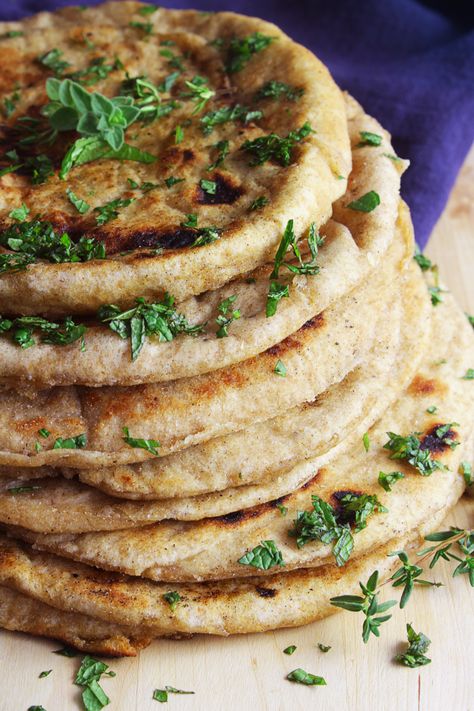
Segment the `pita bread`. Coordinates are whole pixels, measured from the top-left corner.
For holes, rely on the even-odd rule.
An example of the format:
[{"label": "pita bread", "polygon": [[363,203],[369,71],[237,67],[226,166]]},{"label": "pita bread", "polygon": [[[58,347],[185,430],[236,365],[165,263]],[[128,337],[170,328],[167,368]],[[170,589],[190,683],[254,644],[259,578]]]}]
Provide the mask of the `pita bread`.
[{"label": "pita bread", "polygon": [[[127,385],[188,377],[224,367],[254,356],[281,341],[360,282],[361,278],[379,266],[395,236],[394,229],[398,206],[399,212],[398,229],[411,230],[406,206],[399,205],[400,165],[387,158],[393,151],[388,135],[376,121],[364,113],[359,105],[347,96],[348,123],[354,158],[347,192],[335,206],[340,222],[331,221],[320,231],[326,240],[319,253],[318,261],[321,271],[317,276],[297,275],[291,285],[289,298],[282,299],[274,317],[266,318],[265,308],[272,265],[257,270],[216,290],[189,299],[176,307],[192,325],[208,324],[203,333],[192,337],[182,335],[169,342],[159,342],[157,338],[147,338],[139,356],[135,361],[131,360],[129,339],[123,340],[109,328],[91,324],[85,336],[85,350],[77,341],[67,346],[50,345],[38,343],[33,348],[21,349],[6,336],[0,339],[0,381],[12,388],[24,383],[37,389],[57,385],[81,384],[90,386],[118,384]],[[232,324],[227,338],[216,338],[216,317],[219,304],[231,296],[236,298],[235,305],[241,313],[240,319]],[[382,203],[368,214],[347,209],[348,202],[371,190],[378,192]],[[383,138],[380,146],[359,147],[361,131],[377,133]]]},{"label": "pita bread", "polygon": [[[32,185],[29,179],[13,172],[0,179],[0,223],[7,226],[9,211],[25,202],[33,211],[40,204],[42,215],[61,230],[94,238],[106,245],[108,259],[82,263],[50,264],[42,261],[23,272],[3,275],[0,284],[0,313],[6,313],[15,304],[16,312],[61,314],[93,312],[103,303],[131,304],[138,295],[154,300],[168,290],[179,299],[213,289],[271,259],[287,220],[294,217],[298,236],[314,221],[319,227],[330,218],[332,203],[344,193],[351,160],[343,97],[324,66],[306,49],[289,40],[277,27],[257,19],[222,12],[205,21],[198,11],[160,11],[153,33],[146,35],[128,23],[142,19],[136,12],[139,6],[110,3],[85,14],[77,10],[74,20],[67,22],[58,13],[42,14],[19,23],[24,35],[2,40],[6,65],[0,84],[0,99],[13,93],[17,80],[21,85],[20,99],[3,132],[9,149],[16,145],[14,125],[22,114],[37,114],[46,101],[45,80],[53,74],[36,60],[54,47],[70,65],[61,75],[86,69],[94,59],[110,60],[111,48],[122,64],[91,88],[109,96],[120,96],[122,79],[145,75],[157,86],[176,69],[177,60],[184,68],[163,101],[170,98],[181,105],[163,118],[144,125],[137,121],[127,130],[126,141],[158,158],[150,163],[101,159],[73,168],[65,182],[55,174],[42,184]],[[250,154],[241,149],[244,142],[273,132],[284,137],[308,123],[315,130],[293,148],[290,165],[286,167],[273,162],[249,168]],[[253,55],[239,73],[227,74],[225,55],[214,41],[248,37],[256,32],[272,38],[270,45]],[[246,123],[233,121],[217,125],[210,136],[203,133],[202,113],[237,105],[264,110],[264,118]],[[95,209],[115,199],[136,199],[120,210],[118,217],[98,227],[93,209],[80,216],[64,194],[68,186]],[[298,101],[282,100],[289,111],[281,110],[281,101],[255,100],[257,92],[267,81],[282,79],[305,92]],[[200,233],[181,224],[189,213],[197,213],[200,227],[214,226],[222,230],[218,240],[203,247],[191,247]],[[194,115],[196,105],[189,98],[188,80],[201,75],[215,94],[200,113]],[[37,150],[60,162],[72,141],[61,134],[51,148],[40,144]],[[215,143],[228,139],[230,153],[223,166],[212,171],[206,169],[216,158]],[[220,187],[211,200],[200,187],[200,180],[212,178]],[[131,189],[127,178],[139,184],[158,183],[158,188],[145,192]],[[264,194],[271,203],[262,210],[250,210],[253,201]],[[163,180],[169,177],[185,177],[185,182],[168,189]],[[189,122],[180,143],[174,141],[176,127]],[[119,11],[124,24],[100,23]],[[163,254],[156,256],[155,248],[164,248]]]}]

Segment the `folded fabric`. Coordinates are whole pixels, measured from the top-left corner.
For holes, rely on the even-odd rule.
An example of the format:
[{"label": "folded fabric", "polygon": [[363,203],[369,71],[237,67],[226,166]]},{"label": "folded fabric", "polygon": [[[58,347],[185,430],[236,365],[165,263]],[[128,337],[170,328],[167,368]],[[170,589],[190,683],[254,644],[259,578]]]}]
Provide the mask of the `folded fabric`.
[{"label": "folded fabric", "polygon": [[[474,32],[468,3],[439,0],[421,2],[414,0],[331,0],[301,0],[295,4],[283,0],[260,0],[257,7],[252,0],[169,0],[163,4],[171,9],[192,7],[204,10],[231,10],[247,14],[255,14],[277,23],[293,38],[311,49],[327,64],[341,88],[348,90],[379,120],[392,132],[396,152],[411,160],[411,167],[403,180],[403,194],[412,211],[417,241],[423,247],[444,207],[463,160],[473,140],[474,110],[473,72],[474,60]],[[72,3],[63,0],[0,0],[0,20],[16,19],[41,10],[52,10]],[[93,0],[84,4],[99,4]]]}]

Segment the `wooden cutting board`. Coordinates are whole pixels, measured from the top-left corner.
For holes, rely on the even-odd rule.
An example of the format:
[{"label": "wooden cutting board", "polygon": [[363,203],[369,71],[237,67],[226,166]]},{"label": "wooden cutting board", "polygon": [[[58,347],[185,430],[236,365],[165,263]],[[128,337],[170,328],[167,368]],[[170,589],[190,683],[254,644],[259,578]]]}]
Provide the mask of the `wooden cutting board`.
[{"label": "wooden cutting board", "polygon": [[[199,638],[183,641],[156,642],[136,659],[111,661],[117,677],[104,680],[103,687],[111,698],[110,711],[156,711],[160,706],[152,698],[153,690],[168,685],[196,692],[188,696],[170,696],[167,708],[188,711],[307,711],[313,709],[328,711],[474,711],[474,589],[469,587],[466,576],[450,579],[448,564],[439,564],[431,577],[444,583],[444,588],[417,589],[405,612],[396,608],[392,619],[382,627],[381,639],[372,638],[366,646],[362,641],[360,615],[345,612],[303,628],[232,638]],[[70,659],[50,654],[59,644],[0,631],[0,711],[26,711],[32,705],[42,705],[46,711],[71,711],[82,708],[78,687],[71,683],[80,658]],[[474,313],[474,149],[465,164],[446,209],[433,234],[427,253],[439,265],[443,280],[468,313]],[[420,669],[410,669],[394,664],[391,659],[403,648],[406,621],[431,638],[431,664]],[[285,679],[286,673],[298,667],[325,677],[328,686],[311,688],[292,684]],[[474,527],[474,498],[464,498],[445,522],[462,527]],[[298,648],[291,657],[281,651],[292,643]],[[317,647],[318,641],[333,647],[324,655]],[[40,671],[53,669],[49,677],[38,679]]]}]

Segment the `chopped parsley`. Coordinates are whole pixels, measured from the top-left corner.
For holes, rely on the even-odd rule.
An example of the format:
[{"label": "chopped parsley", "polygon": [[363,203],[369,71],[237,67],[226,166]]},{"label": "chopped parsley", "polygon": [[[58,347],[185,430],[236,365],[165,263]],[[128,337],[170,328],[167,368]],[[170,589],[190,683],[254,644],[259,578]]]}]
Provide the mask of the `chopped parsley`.
[{"label": "chopped parsley", "polygon": [[69,188],[66,188],[66,194],[68,199],[80,214],[84,214],[90,209],[90,205],[84,200],[80,198]]},{"label": "chopped parsley", "polygon": [[[105,246],[92,238],[81,237],[77,242],[73,242],[66,233],[57,233],[50,222],[45,221],[35,218],[35,219],[10,226],[0,233],[0,245],[5,248],[18,253],[23,261],[24,268],[38,259],[44,259],[52,263],[71,262],[84,262],[94,259],[105,259]],[[12,260],[13,255],[5,254],[0,256],[0,271],[7,271],[16,270],[20,267]]]},{"label": "chopped parsley", "polygon": [[395,471],[390,473],[386,473],[380,470],[378,477],[378,482],[383,489],[389,493],[392,489],[392,485],[406,476],[400,471]]},{"label": "chopped parsley", "polygon": [[296,130],[292,131],[284,138],[274,133],[251,140],[246,140],[240,148],[252,155],[251,166],[261,165],[268,161],[272,160],[285,167],[290,165],[293,159],[292,150],[296,144],[302,141],[310,135],[315,132],[307,121],[302,127]]},{"label": "chopped parsley", "polygon": [[256,53],[260,52],[267,48],[276,38],[264,35],[258,31],[242,38],[233,38],[229,43],[224,45],[226,56],[226,63],[225,61],[226,71],[230,74],[240,72]]},{"label": "chopped parsley", "polygon": [[237,299],[237,295],[232,295],[221,302],[218,306],[218,310],[219,314],[216,319],[216,323],[219,327],[216,333],[216,337],[219,338],[227,337],[229,335],[228,328],[233,321],[238,320],[241,316],[240,310],[232,310],[232,306]]},{"label": "chopped parsley", "polygon": [[9,214],[9,218],[10,217],[18,222],[24,222],[27,220],[30,210],[23,202],[20,207],[12,209]]},{"label": "chopped parsley", "polygon": [[40,672],[38,678],[44,678],[48,676],[52,673],[52,669]]},{"label": "chopped parsley", "polygon": [[432,405],[434,406],[429,406],[426,410],[427,413],[430,414],[434,414],[436,413],[438,408],[437,407],[437,406]]},{"label": "chopped parsley", "polygon": [[472,471],[472,467],[470,463],[466,461],[462,461],[460,465],[460,472],[463,476],[467,486],[472,486],[474,482],[473,474]]},{"label": "chopped parsley", "polygon": [[156,6],[151,4],[149,5],[145,5],[141,7],[138,9],[138,13],[143,16],[148,16],[146,15],[154,14],[159,8]]},{"label": "chopped parsley", "polygon": [[273,567],[278,566],[282,567],[285,565],[280,551],[272,540],[262,541],[262,542],[239,559],[237,563],[254,567],[263,570],[267,570]]},{"label": "chopped parsley", "polygon": [[366,494],[357,494],[347,493],[339,502],[343,509],[339,516],[345,518],[354,515],[355,523],[355,533],[359,532],[367,526],[367,518],[377,512],[387,513],[387,509],[381,504],[376,495]]},{"label": "chopped parsley", "polygon": [[210,88],[207,83],[207,79],[197,75],[190,81],[185,81],[185,85],[189,90],[188,92],[184,92],[180,95],[185,98],[190,98],[195,102],[195,107],[192,114],[200,113],[204,108],[207,102],[215,95],[215,91]]},{"label": "chopped parsley", "polygon": [[81,449],[87,446],[87,437],[85,433],[83,433],[77,436],[68,438],[58,438],[54,441],[53,449]]},{"label": "chopped parsley", "polygon": [[365,432],[362,439],[363,445],[366,452],[368,452],[370,448],[370,441],[368,432]]},{"label": "chopped parsley", "polygon": [[166,58],[168,61],[169,66],[178,70],[181,72],[184,71],[184,66],[182,60],[183,59],[170,50],[168,49],[164,49],[160,51],[160,55]]},{"label": "chopped parsley", "polygon": [[113,63],[108,63],[106,57],[95,57],[90,63],[87,68],[68,74],[65,78],[67,78],[77,82],[83,86],[91,86],[108,77],[111,72],[118,70],[122,70],[125,68],[117,57]]},{"label": "chopped parsley", "polygon": [[466,313],[466,316],[470,325],[474,327],[474,316]]},{"label": "chopped parsley", "polygon": [[15,90],[11,95],[6,97],[3,101],[3,112],[6,118],[10,117],[14,113],[17,104],[21,97],[19,90]]},{"label": "chopped parsley", "polygon": [[155,456],[159,456],[158,448],[161,446],[159,441],[153,439],[149,439],[135,438],[130,436],[129,429],[127,426],[122,428],[124,435],[122,439],[129,447],[143,449],[148,452]]},{"label": "chopped parsley", "polygon": [[467,380],[473,380],[474,378],[474,368],[468,368],[464,376],[462,376],[462,379]]},{"label": "chopped parsley", "polygon": [[398,654],[395,658],[396,661],[411,668],[416,668],[431,663],[431,659],[425,656],[426,653],[431,643],[430,639],[421,632],[417,634],[409,623],[406,625],[408,645],[406,651],[402,654]]},{"label": "chopped parsley", "polygon": [[215,126],[227,123],[231,121],[240,121],[245,124],[261,119],[263,116],[263,111],[248,108],[241,105],[237,104],[233,106],[224,106],[209,112],[203,115],[200,120],[202,130],[205,135],[209,135]]},{"label": "chopped parsley", "polygon": [[276,506],[280,512],[280,513],[282,516],[286,516],[288,512],[288,508],[283,505],[283,504],[280,503],[276,505]]},{"label": "chopped parsley", "polygon": [[304,93],[304,88],[297,88],[284,82],[272,80],[265,83],[258,91],[256,95],[257,100],[265,98],[278,99],[283,97],[292,101],[297,101]]},{"label": "chopped parsley", "polygon": [[166,116],[180,105],[175,101],[164,101],[161,96],[161,93],[169,92],[179,76],[180,72],[174,72],[166,77],[163,83],[159,87],[154,84],[143,75],[131,78],[129,77],[122,82],[121,86],[121,90],[124,95],[132,97],[136,105],[140,110],[139,121],[149,123],[155,120]]},{"label": "chopped parsley", "polygon": [[[293,220],[289,220],[287,224],[281,241],[274,260],[274,266],[270,278],[270,283],[266,307],[266,316],[270,317],[275,314],[280,300],[289,296],[289,285],[279,282],[280,269],[285,266],[291,273],[296,274],[317,275],[319,272],[319,268],[316,262],[319,248],[322,245],[323,241],[317,233],[315,229],[314,222],[310,225],[307,238],[308,245],[311,255],[311,259],[307,262],[303,262],[301,254],[294,231],[294,224]],[[297,265],[284,261],[286,254],[290,248],[298,261]]]},{"label": "chopped parsley", "polygon": [[115,676],[115,672],[109,670],[108,665],[89,656],[85,656],[82,661],[75,678],[74,683],[79,686],[83,687],[82,700],[86,711],[99,711],[109,704],[110,700],[105,693],[99,683],[101,679],[102,675],[109,676]]},{"label": "chopped parsley", "polygon": [[260,196],[255,199],[254,199],[249,208],[250,211],[260,210],[264,207],[270,203],[269,199],[265,196]]},{"label": "chopped parsley", "polygon": [[42,428],[38,430],[38,435],[42,437],[43,438],[47,438],[49,437],[51,433],[46,428]]},{"label": "chopped parsley", "polygon": [[222,165],[230,150],[229,147],[229,140],[221,140],[211,146],[217,150],[217,156],[215,161],[208,166],[206,170],[210,171]]},{"label": "chopped parsley", "polygon": [[417,247],[413,258],[416,262],[422,271],[427,271],[433,269],[433,264],[431,260],[423,254],[421,252]]},{"label": "chopped parsley", "polygon": [[282,377],[286,377],[287,373],[287,369],[283,362],[279,359],[278,359],[276,363],[274,368],[274,372],[278,375]]},{"label": "chopped parsley", "polygon": [[183,182],[186,180],[183,178],[179,178],[172,176],[170,176],[163,181],[168,189],[181,182]]},{"label": "chopped parsley", "polygon": [[150,22],[132,21],[128,23],[130,27],[141,31],[146,35],[151,35],[153,32],[153,23]]},{"label": "chopped parsley", "polygon": [[209,180],[205,179],[201,179],[200,184],[199,182],[200,187],[206,194],[211,195],[215,195],[216,193],[217,187],[217,183],[214,181]]},{"label": "chopped parsley", "polygon": [[26,493],[31,493],[37,490],[41,490],[41,487],[37,485],[21,485],[23,486],[12,487],[7,489],[7,493],[14,495]]},{"label": "chopped parsley", "polygon": [[291,656],[296,650],[298,648],[294,645],[291,645],[289,646],[283,650],[283,653]]},{"label": "chopped parsley", "polygon": [[153,693],[153,699],[161,703],[166,703],[168,700],[168,694],[194,694],[194,691],[188,691],[180,690],[176,688],[169,686],[165,686],[165,689],[155,689]]},{"label": "chopped parsley", "polygon": [[324,653],[326,653],[331,650],[332,647],[327,645],[321,644],[323,643],[318,643],[317,645],[320,651]]},{"label": "chopped parsley", "polygon": [[48,320],[38,316],[24,316],[12,319],[0,317],[0,335],[8,333],[13,343],[24,349],[26,349],[37,344],[33,333],[37,332],[41,343],[48,344],[66,346],[80,339],[83,345],[83,337],[86,331],[86,326],[74,322],[71,317],[66,317],[62,325]]},{"label": "chopped parsley", "polygon": [[377,192],[373,191],[370,191],[365,194],[359,198],[349,203],[347,207],[353,210],[361,212],[368,213],[374,210],[380,203],[380,198]]},{"label": "chopped parsley", "polygon": [[379,146],[382,141],[382,136],[374,133],[365,131],[361,131],[359,135],[360,135],[361,140],[356,147],[369,146]]},{"label": "chopped parsley", "polygon": [[324,678],[307,672],[300,668],[297,668],[288,674],[286,678],[290,681],[309,686],[323,686],[327,684]]},{"label": "chopped parsley", "polygon": [[165,601],[169,604],[171,611],[174,611],[179,602],[181,601],[181,597],[178,592],[174,591],[173,591],[166,593],[162,596]]},{"label": "chopped parsley", "polygon": [[184,138],[184,131],[181,125],[177,125],[175,131],[175,138],[174,136],[175,143],[176,145],[181,144]]},{"label": "chopped parsley", "polygon": [[330,504],[324,501],[319,497],[313,494],[312,499],[313,511],[299,511],[294,522],[294,526],[288,533],[295,538],[299,549],[311,541],[317,540],[327,544],[333,543],[333,552],[337,566],[341,567],[346,563],[352,552],[354,544],[352,534],[347,524],[339,524],[336,518],[336,512]]},{"label": "chopped parsley", "polygon": [[66,70],[71,66],[70,63],[62,59],[63,53],[60,49],[55,48],[38,57],[37,60],[41,65],[48,69],[57,77],[62,76]]},{"label": "chopped parsley", "polygon": [[125,198],[127,199],[117,198],[93,209],[97,213],[96,220],[97,225],[101,226],[118,217],[119,215],[119,210],[126,207],[135,202],[136,198]]},{"label": "chopped parsley", "polygon": [[111,304],[102,306],[99,310],[97,315],[99,320],[105,324],[123,339],[130,339],[132,361],[136,360],[148,336],[157,336],[160,341],[171,341],[180,333],[195,335],[203,331],[204,325],[191,325],[182,313],[178,312],[174,307],[174,298],[167,292],[161,302],[150,303],[141,297],[136,300],[136,306],[123,312],[118,306]]},{"label": "chopped parsley", "polygon": [[443,299],[441,295],[444,291],[444,290],[440,288],[441,287],[434,285],[436,286],[429,286],[428,290],[430,295],[432,304],[433,306],[437,306],[438,304],[443,302]]},{"label": "chopped parsley", "polygon": [[[435,459],[432,459],[430,449],[423,447],[423,443],[418,436],[421,433],[414,433],[407,436],[402,436],[392,432],[387,432],[389,439],[383,448],[392,451],[390,459],[404,459],[424,476],[430,476],[435,470],[445,470],[445,465]],[[455,423],[451,423],[438,427],[435,431],[434,436],[453,449],[458,443],[450,439],[447,435],[450,429]]]}]

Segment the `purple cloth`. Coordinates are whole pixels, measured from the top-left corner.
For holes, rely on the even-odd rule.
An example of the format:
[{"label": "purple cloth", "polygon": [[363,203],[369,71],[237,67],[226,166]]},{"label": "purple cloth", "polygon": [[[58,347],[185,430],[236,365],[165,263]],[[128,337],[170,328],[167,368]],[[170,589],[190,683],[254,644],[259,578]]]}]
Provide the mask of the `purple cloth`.
[{"label": "purple cloth", "polygon": [[[329,67],[340,86],[349,91],[391,132],[397,152],[411,161],[411,166],[403,180],[403,194],[412,210],[418,244],[424,246],[444,206],[463,160],[473,140],[474,112],[474,35],[470,0],[333,0],[298,0],[261,0],[257,3],[247,0],[168,0],[163,6],[175,8],[195,7],[204,10],[230,9],[248,14],[255,14],[277,23],[293,38],[313,50]],[[72,4],[63,0],[0,0],[0,19],[14,19],[39,11]],[[91,0],[87,4],[98,4]]]}]

